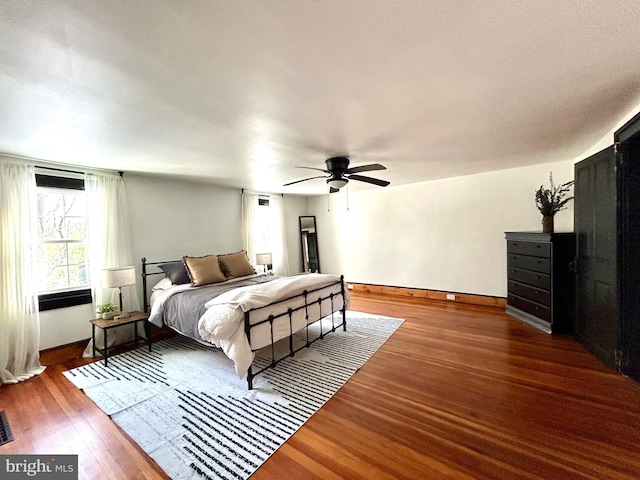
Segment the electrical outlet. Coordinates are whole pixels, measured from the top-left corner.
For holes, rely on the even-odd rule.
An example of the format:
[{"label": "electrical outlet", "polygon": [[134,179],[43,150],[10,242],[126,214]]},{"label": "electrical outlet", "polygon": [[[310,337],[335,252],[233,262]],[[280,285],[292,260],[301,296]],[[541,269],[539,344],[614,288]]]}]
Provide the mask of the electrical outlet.
[{"label": "electrical outlet", "polygon": [[347,289],[352,290],[353,290],[354,287],[353,284],[349,284],[348,282],[347,287]]},{"label": "electrical outlet", "polygon": [[455,294],[446,294],[446,299],[449,300],[455,300],[456,298]]}]

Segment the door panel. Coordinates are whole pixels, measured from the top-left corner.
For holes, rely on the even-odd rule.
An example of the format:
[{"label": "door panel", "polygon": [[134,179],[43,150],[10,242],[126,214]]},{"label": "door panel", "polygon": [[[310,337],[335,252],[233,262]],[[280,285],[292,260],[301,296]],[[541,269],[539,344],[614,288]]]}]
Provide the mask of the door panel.
[{"label": "door panel", "polygon": [[575,203],[574,226],[577,244],[576,313],[574,331],[579,341],[589,350],[610,367],[615,368],[615,353],[618,348],[617,340],[618,336],[617,287],[616,168],[615,150],[612,146],[575,165]]},{"label": "door panel", "polygon": [[[593,253],[596,260],[603,263],[602,268],[609,267],[615,269],[615,263],[608,262],[617,256],[617,245],[616,206],[615,202],[616,196],[616,180],[615,157],[613,153],[611,157],[597,162],[593,165],[595,185],[595,201],[593,206],[595,214]],[[615,270],[606,273],[609,279],[611,274],[615,275]]]},{"label": "door panel", "polygon": [[615,286],[609,283],[601,282],[595,279],[593,283],[593,293],[592,298],[595,305],[595,309],[591,325],[589,329],[592,339],[592,347],[595,355],[606,363],[611,366],[615,365],[615,351],[617,347],[618,329],[618,322],[613,323],[611,317],[611,312],[616,305],[611,303],[616,300],[616,293]]}]

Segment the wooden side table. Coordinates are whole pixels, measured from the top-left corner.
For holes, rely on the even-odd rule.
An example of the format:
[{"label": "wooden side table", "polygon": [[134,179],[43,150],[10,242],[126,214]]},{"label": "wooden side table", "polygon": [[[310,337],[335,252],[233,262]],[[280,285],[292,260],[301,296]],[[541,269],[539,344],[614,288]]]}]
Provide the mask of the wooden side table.
[{"label": "wooden side table", "polygon": [[[142,340],[147,342],[150,352],[151,350],[151,331],[150,324],[146,321],[150,315],[139,311],[129,312],[129,317],[118,319],[94,319],[89,322],[92,324],[92,333],[93,355],[95,358],[97,352],[101,353],[104,357],[105,367],[108,363],[108,359],[107,334],[110,329],[128,324],[134,324],[134,340],[116,346],[132,344]],[[96,326],[104,331],[104,347],[100,348],[96,346],[95,332]],[[146,337],[146,339],[138,334],[138,323],[144,322],[143,326]]]}]

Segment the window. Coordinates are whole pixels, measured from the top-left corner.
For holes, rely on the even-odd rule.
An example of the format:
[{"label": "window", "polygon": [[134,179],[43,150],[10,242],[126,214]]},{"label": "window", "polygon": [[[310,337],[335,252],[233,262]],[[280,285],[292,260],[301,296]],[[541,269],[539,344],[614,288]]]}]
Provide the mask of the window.
[{"label": "window", "polygon": [[256,210],[254,234],[254,245],[256,253],[272,253],[271,233],[272,217],[271,219],[272,210],[269,206],[269,198],[258,198],[258,206]]},{"label": "window", "polygon": [[90,287],[88,232],[87,230],[87,198],[84,188],[84,180],[80,178],[71,178],[36,174],[38,241],[36,283],[39,294],[40,311],[92,302]]}]

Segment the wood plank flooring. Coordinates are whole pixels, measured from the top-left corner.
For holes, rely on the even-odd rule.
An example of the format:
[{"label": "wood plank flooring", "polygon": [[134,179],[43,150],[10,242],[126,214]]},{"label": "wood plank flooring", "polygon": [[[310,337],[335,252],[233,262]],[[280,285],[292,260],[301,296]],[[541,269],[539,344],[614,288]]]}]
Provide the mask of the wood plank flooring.
[{"label": "wood plank flooring", "polygon": [[[352,296],[351,309],[404,318],[406,322],[349,382],[251,477],[255,480],[286,479],[425,479],[454,478],[501,479],[640,479],[640,386],[632,380],[609,371],[570,336],[548,335],[495,309],[435,302],[403,301],[357,293]],[[15,441],[0,447],[0,454],[24,453],[79,453],[80,479],[162,479],[168,476],[80,391],[73,387],[60,372],[87,362],[79,357],[50,365],[45,373],[22,384],[0,387],[0,409],[7,412]]]}]

